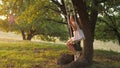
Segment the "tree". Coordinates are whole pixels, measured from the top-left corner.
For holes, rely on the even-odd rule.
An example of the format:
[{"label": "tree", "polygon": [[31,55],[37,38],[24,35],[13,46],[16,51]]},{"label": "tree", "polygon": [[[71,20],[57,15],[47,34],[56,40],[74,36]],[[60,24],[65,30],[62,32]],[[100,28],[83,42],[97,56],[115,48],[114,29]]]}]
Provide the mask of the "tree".
[{"label": "tree", "polygon": [[[48,11],[51,10],[46,8],[47,6],[51,6],[55,7],[52,5],[51,5],[49,1],[39,0],[31,0],[27,1],[29,0],[23,0],[25,1],[21,0],[17,1],[18,0],[10,0],[12,1],[8,1],[6,2],[10,4],[7,7],[11,5],[14,7],[12,7],[8,9],[3,8],[5,12],[6,11],[10,10],[8,11],[11,11],[8,13],[12,12],[10,13],[15,15],[15,23],[17,27],[18,28],[12,31],[15,31],[22,34],[23,40],[31,40],[33,36],[34,37],[35,35],[39,35],[43,40],[43,38],[49,40],[55,38],[53,37],[57,37],[63,40],[64,39],[66,39],[68,34],[67,35],[67,31],[65,25],[61,24],[61,22],[64,23],[62,20],[62,19],[58,14],[53,12],[54,11]],[[2,4],[4,5],[7,3],[5,2]],[[57,28],[56,25],[59,25]],[[63,27],[64,29],[64,30],[62,29]],[[13,28],[15,27],[10,27]],[[14,2],[14,5],[13,4]],[[56,23],[57,22],[59,23]]]},{"label": "tree", "polygon": [[120,12],[119,14],[120,10],[120,7],[119,6],[120,2],[114,2],[110,3],[106,3],[101,6],[105,6],[102,8],[105,9],[101,14],[100,12],[100,15],[98,19],[98,24],[97,22],[96,29],[95,38],[103,41],[110,41],[110,40],[114,41],[118,40],[119,46],[120,44],[120,26],[119,28],[120,24],[119,22],[120,22],[119,18],[120,16]]},{"label": "tree", "polygon": [[[79,60],[82,64],[82,62],[88,63],[92,63],[93,53],[93,48],[94,34],[94,30],[97,17],[98,13],[99,12],[94,9],[95,10],[91,12],[91,18],[92,16],[91,21],[90,23],[89,20],[89,16],[88,18],[87,8],[85,2],[81,0],[72,0],[73,6],[74,4],[74,9],[77,10],[78,13],[80,17],[79,20],[80,18],[81,22],[80,24],[82,25],[80,25],[84,32],[86,39],[84,41],[84,45],[83,49],[82,54]],[[62,4],[59,4],[59,2],[52,0],[52,1],[60,7],[63,14],[66,14],[65,7],[64,9],[65,5],[63,4],[62,3],[63,6],[60,5]],[[97,5],[95,1],[94,6]],[[65,1],[62,0],[61,2],[63,3]]]},{"label": "tree", "polygon": [[[71,0],[73,4],[74,8],[77,12],[79,16],[80,23],[79,27],[80,25],[81,27],[82,28],[85,35],[85,40],[83,41],[83,45],[82,54],[78,60],[78,61],[75,62],[73,62],[69,64],[62,68],[73,68],[71,67],[76,68],[74,67],[73,66],[73,65],[80,66],[83,65],[91,64],[92,63],[93,55],[93,45],[94,39],[95,27],[97,20],[98,15],[100,10],[99,11],[99,7],[100,7],[102,3],[106,3],[106,2],[110,3],[110,1],[108,0],[88,0],[90,1],[86,0]],[[61,0],[61,2],[55,1],[57,0],[52,0],[57,6],[58,4],[58,7],[62,10],[60,10],[62,14],[66,14],[65,6],[63,2],[65,2],[65,0]],[[77,62],[78,62],[78,65],[77,64]]]}]

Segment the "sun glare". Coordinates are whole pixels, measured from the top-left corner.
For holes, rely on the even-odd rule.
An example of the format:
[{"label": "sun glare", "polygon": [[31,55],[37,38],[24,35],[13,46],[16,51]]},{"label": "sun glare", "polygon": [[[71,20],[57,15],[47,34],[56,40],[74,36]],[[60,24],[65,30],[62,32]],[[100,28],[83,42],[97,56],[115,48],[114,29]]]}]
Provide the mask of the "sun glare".
[{"label": "sun glare", "polygon": [[0,0],[0,4],[2,4],[2,1]]},{"label": "sun glare", "polygon": [[4,16],[0,16],[0,19],[5,20],[7,18]]},{"label": "sun glare", "polygon": [[[5,20],[7,18],[5,16],[1,15],[0,14],[0,19]],[[0,0],[0,4],[3,4],[2,1],[3,0]]]}]

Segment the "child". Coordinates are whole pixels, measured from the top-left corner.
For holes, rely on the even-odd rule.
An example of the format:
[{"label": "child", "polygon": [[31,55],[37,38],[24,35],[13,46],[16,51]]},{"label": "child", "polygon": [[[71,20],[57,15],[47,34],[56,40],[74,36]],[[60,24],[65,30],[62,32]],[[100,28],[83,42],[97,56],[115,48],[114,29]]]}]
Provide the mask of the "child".
[{"label": "child", "polygon": [[73,44],[83,39],[85,39],[83,32],[79,27],[77,23],[76,21],[75,23],[75,19],[73,15],[71,17],[70,15],[70,19],[69,23],[72,28],[73,32],[73,37],[72,37],[67,41],[67,45],[69,49],[73,52],[74,56],[74,60],[76,61],[80,55],[80,53],[75,50],[73,46]]}]

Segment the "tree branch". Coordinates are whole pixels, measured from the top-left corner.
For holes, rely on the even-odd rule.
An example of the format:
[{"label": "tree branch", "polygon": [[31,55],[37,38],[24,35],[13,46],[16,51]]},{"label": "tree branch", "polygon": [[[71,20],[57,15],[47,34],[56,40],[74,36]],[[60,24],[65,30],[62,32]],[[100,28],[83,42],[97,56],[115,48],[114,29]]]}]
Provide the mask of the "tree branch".
[{"label": "tree branch", "polygon": [[60,11],[48,6],[45,6],[45,8],[53,10],[55,12],[59,13],[60,15],[61,11]]},{"label": "tree branch", "polygon": [[50,0],[54,3],[59,7],[61,7],[61,4],[57,1],[59,0]]},{"label": "tree branch", "polygon": [[98,21],[102,21],[103,22],[109,27],[113,29],[115,28],[112,26],[106,21],[100,18],[99,17]]},{"label": "tree branch", "polygon": [[111,24],[112,22],[114,29],[116,25],[115,24],[113,20],[109,15],[108,13],[104,11],[105,15],[109,18],[110,21],[111,19]]},{"label": "tree branch", "polygon": [[63,14],[65,17],[67,14],[65,6],[64,0],[61,0],[61,4],[62,3],[61,5],[57,0],[50,0],[57,5],[60,9],[62,15]]},{"label": "tree branch", "polygon": [[67,25],[67,23],[60,21],[53,19],[45,19],[45,20],[54,22]]},{"label": "tree branch", "polygon": [[106,0],[98,0],[97,3],[102,3],[108,1]]}]

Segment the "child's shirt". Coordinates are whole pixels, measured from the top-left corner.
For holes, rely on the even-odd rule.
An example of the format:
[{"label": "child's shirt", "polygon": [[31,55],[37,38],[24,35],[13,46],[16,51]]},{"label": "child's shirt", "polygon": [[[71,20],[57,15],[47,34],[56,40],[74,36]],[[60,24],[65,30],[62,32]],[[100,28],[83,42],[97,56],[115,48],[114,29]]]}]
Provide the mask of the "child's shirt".
[{"label": "child's shirt", "polygon": [[76,22],[74,22],[76,25],[77,26],[77,30],[73,31],[73,35],[74,35],[71,39],[75,42],[80,40],[85,39],[85,37],[83,31],[81,30]]}]

